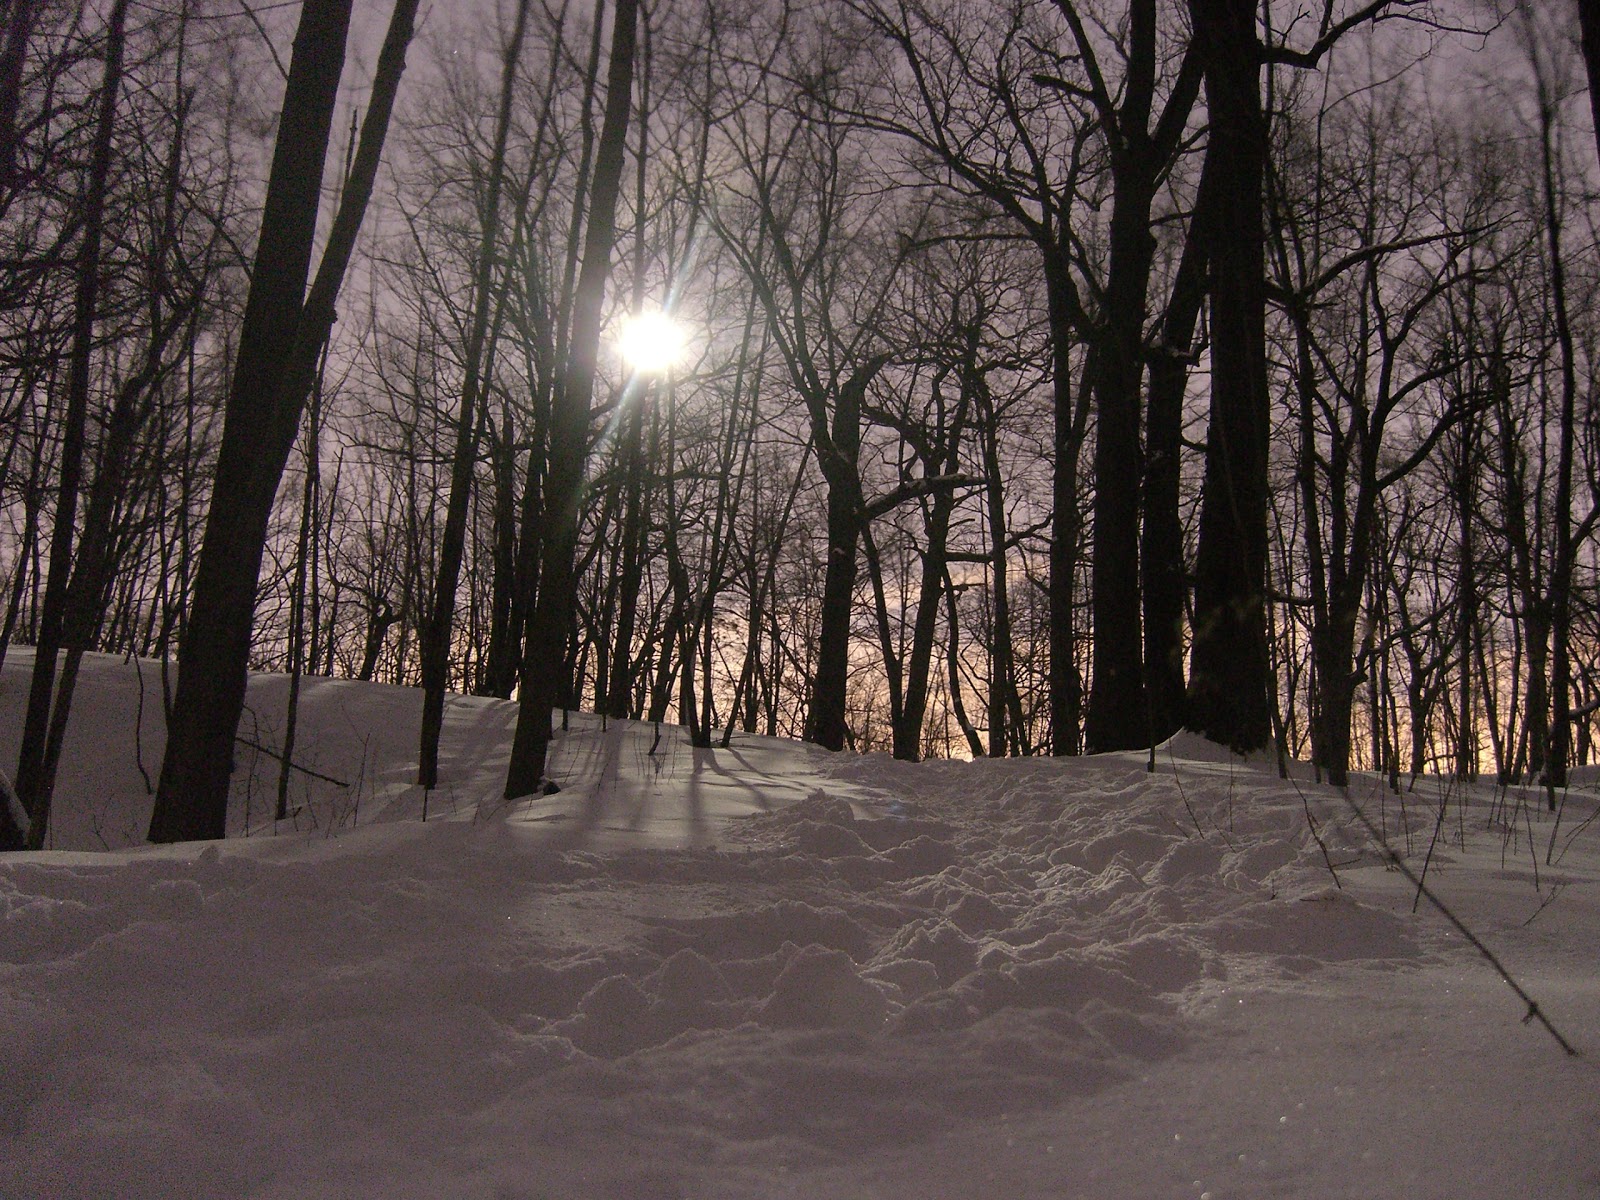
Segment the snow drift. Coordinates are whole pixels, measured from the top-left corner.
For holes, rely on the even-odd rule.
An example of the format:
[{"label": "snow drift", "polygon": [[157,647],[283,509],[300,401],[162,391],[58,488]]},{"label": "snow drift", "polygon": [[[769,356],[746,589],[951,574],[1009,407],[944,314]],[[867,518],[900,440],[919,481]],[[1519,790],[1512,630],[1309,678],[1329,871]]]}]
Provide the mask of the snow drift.
[{"label": "snow drift", "polygon": [[[304,696],[301,762],[293,821],[270,821],[283,681],[253,681],[251,748],[240,750],[232,840],[218,845],[132,847],[149,808],[138,766],[160,760],[133,666],[102,658],[86,671],[55,822],[62,850],[0,857],[0,1195],[11,1197],[223,1197],[1308,1196],[1592,1196],[1600,1186],[1600,1093],[1590,1059],[1571,1061],[1529,1028],[1512,996],[1440,921],[1411,914],[1412,896],[1338,793],[1181,741],[1144,756],[905,764],[738,736],[729,750],[698,751],[655,729],[575,716],[553,763],[567,785],[559,795],[507,806],[495,798],[515,710],[499,702],[456,699],[446,722],[445,786],[426,798],[413,786],[416,696],[407,690],[315,680]],[[1547,819],[1534,803],[1498,805],[1425,780],[1421,795],[1357,797],[1419,864],[1444,810],[1429,876],[1492,939],[1582,1049],[1600,1051],[1596,834],[1571,839],[1558,866],[1542,866]],[[7,665],[0,708],[11,741],[26,659]],[[1573,793],[1564,829],[1595,810],[1592,793]]]}]

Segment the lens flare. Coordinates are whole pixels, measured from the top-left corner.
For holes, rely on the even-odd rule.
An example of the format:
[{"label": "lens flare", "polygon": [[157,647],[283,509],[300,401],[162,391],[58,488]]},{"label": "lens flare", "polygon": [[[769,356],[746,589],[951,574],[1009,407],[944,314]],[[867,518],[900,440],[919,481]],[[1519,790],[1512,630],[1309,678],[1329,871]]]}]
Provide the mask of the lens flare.
[{"label": "lens flare", "polygon": [[621,331],[619,347],[623,360],[636,371],[649,374],[664,372],[680,361],[686,348],[687,336],[684,327],[663,312],[640,314],[629,319]]}]

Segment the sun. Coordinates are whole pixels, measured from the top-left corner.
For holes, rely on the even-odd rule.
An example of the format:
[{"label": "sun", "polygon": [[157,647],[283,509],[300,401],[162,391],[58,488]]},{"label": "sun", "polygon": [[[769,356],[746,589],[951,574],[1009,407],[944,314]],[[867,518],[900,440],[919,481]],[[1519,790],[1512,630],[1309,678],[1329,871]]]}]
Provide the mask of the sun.
[{"label": "sun", "polygon": [[653,374],[664,372],[681,360],[687,344],[687,335],[682,325],[664,313],[652,312],[637,315],[628,319],[622,329],[619,340],[619,350],[625,362],[639,373]]}]

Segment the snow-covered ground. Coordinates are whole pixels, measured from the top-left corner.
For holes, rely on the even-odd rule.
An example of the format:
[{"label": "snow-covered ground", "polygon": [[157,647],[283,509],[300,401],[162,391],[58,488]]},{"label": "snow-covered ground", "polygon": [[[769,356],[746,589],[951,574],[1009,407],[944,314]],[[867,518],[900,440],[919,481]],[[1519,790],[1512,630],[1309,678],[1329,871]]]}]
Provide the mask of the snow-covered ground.
[{"label": "snow-covered ground", "polygon": [[[1537,798],[1461,792],[1430,778],[1401,798],[1361,780],[1351,793],[1409,863],[1455,909],[1584,1056],[1568,1058],[1496,973],[1390,864],[1339,793],[1182,739],[1146,756],[909,765],[738,735],[729,750],[693,751],[679,731],[576,718],[556,747],[561,794],[509,807],[497,800],[515,708],[461,697],[447,710],[442,785],[427,801],[411,786],[419,697],[405,689],[308,679],[296,761],[343,786],[299,772],[291,782],[292,820],[273,825],[277,765],[264,751],[240,746],[234,836],[224,844],[138,848],[161,748],[158,674],[132,665],[99,658],[87,665],[57,801],[56,850],[0,857],[0,1198],[143,1197],[594,1200],[1152,1198],[1600,1197],[1600,829],[1593,790],[1571,792],[1552,866],[1544,862],[1552,822]],[[285,680],[255,679],[244,734],[267,750],[280,746]],[[14,649],[0,683],[0,761],[13,762],[30,658]]]}]

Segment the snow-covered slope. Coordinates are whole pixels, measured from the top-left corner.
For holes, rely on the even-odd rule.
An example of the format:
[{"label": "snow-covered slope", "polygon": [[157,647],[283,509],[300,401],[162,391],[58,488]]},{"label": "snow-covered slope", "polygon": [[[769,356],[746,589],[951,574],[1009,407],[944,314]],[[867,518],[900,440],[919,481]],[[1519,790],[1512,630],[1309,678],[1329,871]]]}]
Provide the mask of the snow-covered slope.
[{"label": "snow-covered slope", "polygon": [[[1572,794],[1553,868],[1542,862],[1550,822],[1536,804],[1457,794],[1432,779],[1404,798],[1356,787],[1356,798],[1419,869],[1448,800],[1428,878],[1587,1057],[1569,1060],[1483,962],[1386,862],[1341,795],[1185,741],[1144,756],[905,765],[739,736],[728,750],[693,751],[677,731],[575,718],[555,757],[561,794],[511,806],[496,799],[515,710],[493,701],[453,700],[443,750],[446,784],[427,800],[411,784],[418,699],[405,689],[308,680],[298,762],[347,786],[298,774],[291,822],[271,823],[277,764],[241,748],[233,839],[221,845],[83,851],[136,838],[149,809],[134,753],[135,668],[103,659],[92,663],[58,801],[58,851],[0,859],[0,1197],[425,1197],[655,1200],[748,1197],[1593,1197],[1600,1194],[1600,979],[1600,828],[1568,837],[1595,808],[1592,792]],[[251,741],[276,748],[284,680],[253,681]],[[19,655],[0,682],[0,751],[11,756],[27,660]],[[159,763],[154,680],[146,664],[142,761]]]}]

